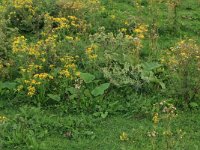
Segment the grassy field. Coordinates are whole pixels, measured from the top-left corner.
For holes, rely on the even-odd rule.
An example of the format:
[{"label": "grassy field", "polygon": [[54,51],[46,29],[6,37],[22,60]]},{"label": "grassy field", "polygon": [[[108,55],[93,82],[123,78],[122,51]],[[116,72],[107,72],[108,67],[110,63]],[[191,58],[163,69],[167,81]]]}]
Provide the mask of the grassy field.
[{"label": "grassy field", "polygon": [[[67,136],[63,134],[63,126],[69,123],[69,116],[66,114],[61,115],[61,114],[52,113],[46,110],[43,116],[39,117],[42,121],[41,123],[43,127],[40,132],[44,132],[47,128],[47,126],[52,126],[52,131],[47,131],[49,132],[43,139],[40,144],[38,149],[51,150],[57,149],[60,150],[64,149],[81,150],[92,150],[96,149],[98,150],[102,149],[109,150],[109,149],[116,150],[135,150],[140,149],[145,150],[152,149],[152,139],[148,136],[148,132],[153,130],[154,128],[151,120],[147,118],[139,118],[135,116],[123,117],[123,115],[117,115],[108,117],[105,119],[96,119],[91,116],[88,116],[84,119],[89,120],[86,126],[79,128],[84,131],[77,131],[79,136],[75,139]],[[199,140],[200,138],[200,124],[199,120],[200,118],[199,111],[179,112],[179,114],[176,118],[171,124],[172,130],[175,131],[182,130],[182,138],[180,139],[177,137],[172,137],[175,143],[173,147],[169,149],[181,149],[198,150],[200,146]],[[159,135],[154,140],[156,149],[160,149],[167,148],[166,142],[162,135],[164,130],[162,123],[159,127]],[[10,110],[9,109],[0,113],[5,115],[9,118],[21,113],[16,111]],[[120,136],[122,132],[126,132],[128,136],[129,140],[127,141],[121,141]],[[6,148],[8,149],[27,149],[17,145],[14,147]],[[83,118],[82,117],[72,116],[78,120]],[[31,127],[27,130],[32,130]]]}]

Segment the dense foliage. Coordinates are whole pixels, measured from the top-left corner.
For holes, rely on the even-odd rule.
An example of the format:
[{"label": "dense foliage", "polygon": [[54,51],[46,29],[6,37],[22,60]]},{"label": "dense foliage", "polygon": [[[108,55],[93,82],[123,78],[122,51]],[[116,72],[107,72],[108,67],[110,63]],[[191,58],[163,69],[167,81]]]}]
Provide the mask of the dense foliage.
[{"label": "dense foliage", "polygon": [[[185,5],[189,3],[179,0],[134,0],[117,1],[107,0],[34,0],[0,0],[0,108],[4,110],[10,107],[22,107],[19,111],[20,115],[16,115],[11,119],[0,115],[0,126],[2,130],[0,134],[2,149],[20,146],[31,149],[48,149],[45,144],[39,142],[44,140],[46,135],[60,132],[69,139],[75,138],[81,135],[89,136],[93,139],[96,135],[91,131],[84,130],[88,127],[94,128],[93,121],[98,118],[104,119],[109,115],[119,114],[132,115],[142,117],[153,118],[153,130],[147,133],[151,140],[152,148],[155,149],[157,133],[161,130],[158,123],[162,122],[163,137],[166,141],[166,149],[170,149],[177,144],[172,142],[174,138],[180,139],[184,133],[172,130],[170,125],[176,114],[176,110],[198,109],[200,102],[200,50],[198,21],[200,17],[198,13],[191,17],[180,11],[184,8],[189,11],[200,5],[197,1],[191,2],[192,7]],[[60,119],[50,119],[43,114],[43,110],[50,110],[55,109],[60,113],[70,116],[64,120]],[[129,141],[128,133],[123,132],[120,136],[120,141]],[[188,21],[184,18],[192,21],[189,27]],[[82,115],[76,118],[70,115]],[[92,117],[85,117],[86,113]],[[51,123],[52,120],[58,123]]]}]

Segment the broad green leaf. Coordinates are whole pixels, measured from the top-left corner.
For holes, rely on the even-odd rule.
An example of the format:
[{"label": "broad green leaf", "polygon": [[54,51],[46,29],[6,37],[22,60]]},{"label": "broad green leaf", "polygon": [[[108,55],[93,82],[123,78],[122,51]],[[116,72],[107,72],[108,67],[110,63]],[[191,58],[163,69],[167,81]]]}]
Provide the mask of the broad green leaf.
[{"label": "broad green leaf", "polygon": [[0,80],[0,89],[7,89],[11,90],[15,88],[16,87],[16,83],[14,82],[1,82]]},{"label": "broad green leaf", "polygon": [[77,94],[77,89],[73,87],[68,87],[70,88],[66,88],[66,92],[70,92],[70,94]]},{"label": "broad green leaf", "polygon": [[189,105],[193,108],[200,106],[196,103],[194,102],[193,102],[192,101]]},{"label": "broad green leaf", "polygon": [[162,65],[156,62],[149,62],[147,63],[143,63],[143,69],[146,71],[150,71],[158,68],[162,66]]},{"label": "broad green leaf", "polygon": [[103,84],[102,84],[97,87],[91,92],[93,96],[96,96],[103,95],[105,90],[109,88],[110,84],[111,83],[105,83]]},{"label": "broad green leaf", "polygon": [[10,90],[15,88],[16,87],[16,83],[14,82],[4,82],[3,85],[4,83],[4,88],[10,89]]},{"label": "broad green leaf", "polygon": [[108,115],[108,112],[103,113],[102,111],[101,116],[104,120]]},{"label": "broad green leaf", "polygon": [[48,97],[56,101],[60,101],[60,96],[59,95],[49,94],[48,93]]},{"label": "broad green leaf", "polygon": [[80,76],[81,79],[84,80],[85,83],[89,83],[93,81],[95,78],[95,76],[89,73],[81,73]]}]

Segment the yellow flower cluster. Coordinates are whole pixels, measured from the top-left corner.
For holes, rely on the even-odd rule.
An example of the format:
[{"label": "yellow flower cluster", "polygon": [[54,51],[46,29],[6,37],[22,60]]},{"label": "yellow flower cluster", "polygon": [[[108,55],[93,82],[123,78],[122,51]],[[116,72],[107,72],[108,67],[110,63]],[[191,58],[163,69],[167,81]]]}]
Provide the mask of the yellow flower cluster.
[{"label": "yellow flower cluster", "polygon": [[32,79],[30,80],[24,80],[25,85],[26,84],[33,85],[40,85],[42,83],[35,80],[36,79]]},{"label": "yellow flower cluster", "polygon": [[34,78],[43,79],[53,79],[53,76],[47,73],[39,73],[41,74],[36,74],[35,73]]},{"label": "yellow flower cluster", "polygon": [[65,76],[67,78],[71,79],[71,80],[75,78],[73,77],[79,77],[80,75],[80,73],[77,69],[77,65],[75,64],[76,60],[77,57],[78,59],[78,56],[75,57],[71,56],[65,56],[61,58],[60,59],[60,60],[64,65],[63,69],[61,69],[60,74],[61,75]]},{"label": "yellow flower cluster", "polygon": [[25,11],[29,13],[31,14],[29,15],[35,15],[36,9],[37,8],[34,8],[33,4],[33,0],[13,0],[10,4],[17,10],[13,10],[10,14],[9,16],[10,18],[13,14],[16,18],[17,16],[16,11]]},{"label": "yellow flower cluster", "polygon": [[37,71],[42,69],[42,67],[43,66],[39,65],[33,63],[29,65],[28,66],[27,68],[21,67],[20,66],[20,70],[22,74],[25,73],[33,73]]},{"label": "yellow flower cluster", "polygon": [[[41,84],[41,82],[39,82],[34,79],[29,79],[31,80],[24,80],[25,85],[26,83],[27,89],[27,95],[31,97],[36,93],[36,87],[34,87]],[[20,92],[23,88],[24,90],[24,86],[23,85],[19,85],[17,89],[17,91],[19,91]]]},{"label": "yellow flower cluster", "polygon": [[33,3],[32,0],[13,0],[14,7],[17,8],[26,8],[30,7]]},{"label": "yellow flower cluster", "polygon": [[[44,80],[45,81],[48,79],[53,79],[53,76],[47,73],[40,73],[33,75],[33,79],[25,80],[24,81],[25,84],[27,88],[27,95],[31,97],[34,95],[35,95],[36,91],[36,87],[37,87],[42,84],[44,84]],[[19,85],[17,88],[18,93],[19,92],[23,90],[24,88],[24,86],[23,85]]]},{"label": "yellow flower cluster", "polygon": [[53,18],[52,16],[52,21],[56,23],[58,23],[58,28],[57,26],[56,30],[63,29],[68,29],[69,27],[68,20],[65,18],[64,17],[60,18]]},{"label": "yellow flower cluster", "polygon": [[56,17],[55,19],[55,17],[48,15],[50,14],[45,14],[45,22],[49,24],[49,26],[48,24],[49,28],[52,28],[53,26],[53,32],[55,31],[59,31],[63,29],[68,30],[71,28],[73,28],[85,30],[86,26],[85,22],[84,21],[79,19],[75,16],[60,17]]},{"label": "yellow flower cluster", "polygon": [[120,136],[120,140],[123,141],[128,141],[129,139],[128,134],[124,132],[122,132],[122,134]]},{"label": "yellow flower cluster", "polygon": [[73,62],[72,64],[68,64],[64,66],[64,67],[60,72],[60,74],[65,76],[67,78],[72,79],[70,80],[74,79],[75,76],[79,77],[80,76],[80,72],[78,70],[77,72],[77,67]]},{"label": "yellow flower cluster", "polygon": [[140,25],[134,29],[134,33],[135,32],[137,37],[141,39],[144,39],[145,36],[143,35],[148,31],[147,26],[147,25],[142,24]]},{"label": "yellow flower cluster", "polygon": [[3,116],[0,115],[0,123],[4,123],[7,119],[7,117]]},{"label": "yellow flower cluster", "polygon": [[154,124],[158,124],[159,120],[159,118],[158,113],[154,113],[153,119],[152,119]]},{"label": "yellow flower cluster", "polygon": [[[42,55],[46,53],[43,51],[41,51],[41,48],[44,42],[43,41],[39,41],[35,44],[32,44],[28,45],[27,43],[27,39],[23,36],[18,36],[20,37],[15,37],[13,43],[12,42],[12,47],[13,53],[18,54],[18,53],[23,54],[27,54],[31,56],[35,56],[37,57]],[[51,43],[52,46],[53,46],[52,44],[56,43],[53,40],[49,41],[51,40],[45,42]]]},{"label": "yellow flower cluster", "polygon": [[199,69],[200,67],[198,64],[200,64],[200,49],[196,42],[194,40],[190,39],[188,40],[182,40],[179,42],[178,42],[176,46],[171,48],[171,51],[168,51],[164,57],[162,59],[161,57],[161,62],[166,64],[168,66],[173,69],[178,69],[178,66],[185,66],[187,64],[192,62],[192,61],[197,63]]},{"label": "yellow flower cluster", "polygon": [[13,43],[12,42],[12,47],[13,53],[26,52],[27,52],[27,39],[23,36],[19,36],[21,37],[15,37]]},{"label": "yellow flower cluster", "polygon": [[34,95],[35,95],[36,91],[36,88],[34,86],[30,86],[26,89],[28,89],[28,91],[27,95],[31,97]]},{"label": "yellow flower cluster", "polygon": [[96,46],[98,45],[92,44],[91,46],[87,48],[85,52],[86,52],[87,57],[91,60],[93,60],[97,58],[97,56],[96,51],[98,47]]}]

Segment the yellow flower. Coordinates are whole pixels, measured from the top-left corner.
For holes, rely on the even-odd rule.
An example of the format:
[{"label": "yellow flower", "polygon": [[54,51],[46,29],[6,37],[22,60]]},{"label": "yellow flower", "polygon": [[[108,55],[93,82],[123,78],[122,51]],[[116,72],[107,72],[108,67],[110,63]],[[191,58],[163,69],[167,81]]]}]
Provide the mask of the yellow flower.
[{"label": "yellow flower", "polygon": [[23,89],[23,85],[19,85],[17,88],[18,93],[19,92]]},{"label": "yellow flower", "polygon": [[143,39],[144,39],[144,35],[142,34],[138,34],[138,38]]},{"label": "yellow flower", "polygon": [[129,25],[128,21],[125,21],[124,23],[125,25]]},{"label": "yellow flower", "polygon": [[24,36],[19,36],[21,37],[16,37],[14,38],[14,42],[12,43],[12,47],[13,53],[26,52],[27,52],[27,45],[26,41],[27,41]]},{"label": "yellow flower", "polygon": [[154,124],[158,124],[159,122],[159,118],[158,113],[155,113],[152,120],[153,120]]},{"label": "yellow flower", "polygon": [[126,32],[128,30],[125,28],[121,28],[120,31],[122,32]]},{"label": "yellow flower", "polygon": [[80,77],[80,72],[76,72],[76,76]]},{"label": "yellow flower", "polygon": [[73,40],[73,37],[69,36],[66,36],[65,39],[68,40]]},{"label": "yellow flower", "polygon": [[36,84],[37,82],[37,81],[33,79],[32,81],[31,79],[31,84]]},{"label": "yellow flower", "polygon": [[44,58],[42,58],[41,61],[44,62],[47,60]]},{"label": "yellow flower", "polygon": [[67,70],[63,70],[59,73],[62,75],[63,75],[68,78],[72,76],[71,75],[69,71]]},{"label": "yellow flower", "polygon": [[4,116],[0,116],[0,123],[4,123],[7,119],[8,118]]},{"label": "yellow flower", "polygon": [[53,68],[56,66],[52,64],[48,67]]},{"label": "yellow flower", "polygon": [[31,97],[35,94],[36,90],[35,87],[31,86],[30,86],[26,89],[28,89],[28,91],[27,95]]},{"label": "yellow flower", "polygon": [[113,20],[117,17],[115,15],[112,15],[110,16]]},{"label": "yellow flower", "polygon": [[96,59],[97,58],[97,54],[95,54],[95,50],[98,48],[97,45],[92,44],[91,46],[86,49],[86,53],[89,59]]},{"label": "yellow flower", "polygon": [[30,8],[33,3],[32,0],[16,0],[12,1],[14,2],[14,7],[18,9],[20,9],[24,7],[29,8]]},{"label": "yellow flower", "polygon": [[123,132],[122,133],[120,136],[120,140],[123,141],[128,141],[129,140],[128,135],[127,133]]},{"label": "yellow flower", "polygon": [[70,18],[72,20],[77,20],[77,17],[73,16],[68,16],[68,18]]},{"label": "yellow flower", "polygon": [[26,84],[30,83],[30,81],[26,80],[24,80],[25,85]]}]

